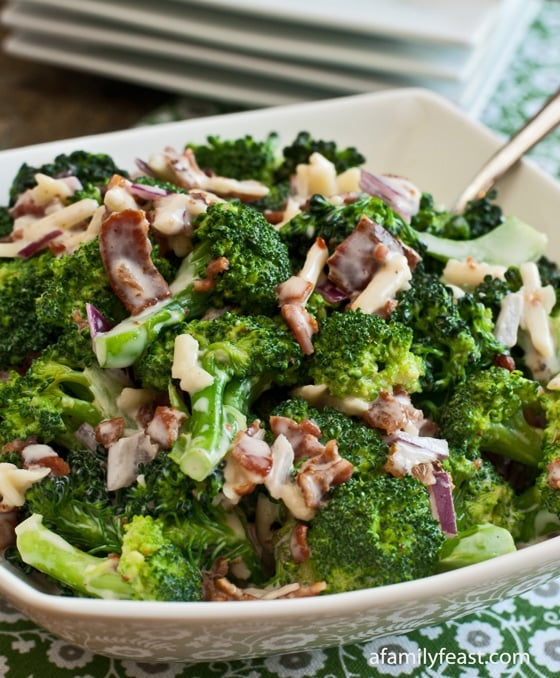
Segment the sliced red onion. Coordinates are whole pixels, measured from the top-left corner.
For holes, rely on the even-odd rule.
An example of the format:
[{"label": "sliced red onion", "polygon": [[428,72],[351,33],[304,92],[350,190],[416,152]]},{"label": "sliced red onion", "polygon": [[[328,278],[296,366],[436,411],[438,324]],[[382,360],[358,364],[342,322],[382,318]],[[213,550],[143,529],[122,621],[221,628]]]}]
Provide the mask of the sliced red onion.
[{"label": "sliced red onion", "polygon": [[132,183],[129,188],[130,193],[134,196],[146,200],[153,200],[167,195],[171,192],[159,186],[154,186],[137,183]]},{"label": "sliced red onion", "polygon": [[83,422],[76,431],[75,434],[76,439],[83,444],[86,448],[92,452],[96,451],[98,444],[97,442],[94,428],[89,424]]},{"label": "sliced red onion", "polygon": [[360,188],[370,195],[381,198],[392,209],[404,219],[408,223],[413,215],[418,212],[421,193],[417,187],[404,177],[400,177],[389,175],[375,175],[367,171],[362,169],[360,176]]},{"label": "sliced red onion", "polygon": [[140,158],[136,158],[135,162],[140,171],[147,176],[151,177],[155,176],[148,163],[142,159]]},{"label": "sliced red onion", "polygon": [[453,484],[450,474],[444,471],[434,470],[433,475],[436,482],[428,486],[429,497],[433,515],[439,522],[442,530],[446,536],[453,536],[457,534],[456,516],[454,507],[452,494]]},{"label": "sliced red onion", "polygon": [[336,304],[345,300],[349,297],[332,283],[328,280],[323,280],[316,288],[317,292],[319,292],[327,302]]},{"label": "sliced red onion", "polygon": [[99,333],[105,332],[111,329],[111,325],[99,310],[90,303],[86,303],[86,313],[91,336],[93,338]]},{"label": "sliced red onion", "polygon": [[39,251],[43,249],[53,240],[62,235],[62,230],[56,229],[45,234],[36,240],[28,244],[18,251],[18,256],[25,259],[29,258],[36,254]]}]

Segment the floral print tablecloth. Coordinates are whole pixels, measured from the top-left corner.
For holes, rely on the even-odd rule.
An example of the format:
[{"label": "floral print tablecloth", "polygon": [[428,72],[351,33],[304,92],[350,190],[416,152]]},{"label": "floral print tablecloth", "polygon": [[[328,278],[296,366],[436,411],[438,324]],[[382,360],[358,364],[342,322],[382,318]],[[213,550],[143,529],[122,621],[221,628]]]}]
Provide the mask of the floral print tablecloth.
[{"label": "floral print tablecloth", "polygon": [[[476,613],[405,634],[352,645],[242,661],[188,665],[178,664],[148,664],[93,655],[49,634],[0,601],[0,678],[209,678],[359,678],[393,676],[468,678],[503,677],[536,678],[560,675],[560,578]],[[506,136],[521,125],[560,84],[560,0],[548,0],[543,3],[526,37],[481,117],[488,126]],[[531,152],[531,156],[547,171],[560,179],[560,128]],[[150,122],[177,117],[187,117],[217,111],[203,103],[181,99],[171,102],[168,108],[158,112]]]}]

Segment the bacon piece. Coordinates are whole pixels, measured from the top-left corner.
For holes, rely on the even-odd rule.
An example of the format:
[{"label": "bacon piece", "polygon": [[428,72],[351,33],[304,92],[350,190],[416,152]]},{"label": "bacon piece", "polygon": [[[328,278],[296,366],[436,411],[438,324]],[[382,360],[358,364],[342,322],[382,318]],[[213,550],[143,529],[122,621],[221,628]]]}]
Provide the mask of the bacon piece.
[{"label": "bacon piece", "polygon": [[315,318],[311,316],[304,306],[300,304],[285,304],[281,306],[281,315],[291,330],[302,351],[306,355],[311,355],[314,350],[312,339],[313,335],[318,331],[318,324]]},{"label": "bacon piece", "polygon": [[123,434],[125,427],[125,421],[123,417],[116,417],[111,419],[100,422],[94,429],[96,441],[100,444],[107,448],[118,440]]},{"label": "bacon piece", "polygon": [[546,475],[547,483],[549,487],[555,490],[560,490],[560,458],[557,458],[548,463],[546,471]]},{"label": "bacon piece", "polygon": [[212,192],[217,195],[232,198],[238,198],[243,201],[255,200],[267,196],[269,189],[263,183],[253,180],[237,180],[232,178],[219,176],[211,172],[205,172],[198,166],[193,149],[187,148],[181,153],[168,146],[163,152],[152,156],[148,161],[148,165],[151,172],[187,189],[200,189]]},{"label": "bacon piece", "polygon": [[309,457],[319,454],[323,451],[324,446],[319,440],[321,433],[320,429],[313,421],[306,419],[299,423],[289,417],[275,416],[271,416],[269,420],[269,425],[276,438],[281,434],[285,435],[294,449],[294,458]]},{"label": "bacon piece", "polygon": [[169,406],[157,406],[149,423],[146,427],[146,432],[149,436],[151,440],[158,444],[161,449],[170,449],[178,437],[180,429],[187,415],[176,408]]},{"label": "bacon piece", "polygon": [[292,532],[290,540],[290,552],[295,563],[302,563],[309,559],[311,555],[311,550],[307,541],[308,525],[298,521]]},{"label": "bacon piece", "polygon": [[21,455],[23,462],[23,468],[28,469],[39,468],[47,468],[51,470],[51,475],[58,476],[67,476],[70,472],[70,468],[68,464],[64,459],[60,457],[54,449],[48,445],[44,444],[33,443],[25,446],[21,451]]},{"label": "bacon piece", "polygon": [[116,295],[132,315],[136,315],[148,307],[170,296],[171,292],[167,283],[151,260],[151,244],[148,237],[149,224],[142,210],[126,209],[122,211],[110,213],[102,222],[100,234],[100,253],[111,285]]},{"label": "bacon piece", "polygon": [[419,260],[419,255],[411,248],[405,245],[385,228],[364,215],[360,219],[355,229],[336,249],[328,260],[329,271],[328,278],[337,288],[351,298],[365,289],[370,281],[380,269],[387,259],[389,252],[399,253],[405,256],[410,268],[414,268]]},{"label": "bacon piece", "polygon": [[258,484],[262,484],[272,468],[272,452],[270,447],[264,439],[264,432],[260,428],[258,422],[254,422],[249,428],[238,433],[227,457],[224,472],[223,494],[231,501],[235,503],[243,496],[252,492]]},{"label": "bacon piece", "polygon": [[206,278],[194,280],[194,289],[198,292],[204,293],[214,288],[216,282],[215,278],[229,268],[229,260],[223,256],[210,261],[206,268]]},{"label": "bacon piece", "polygon": [[296,482],[302,490],[306,506],[310,508],[319,508],[324,505],[325,497],[331,488],[349,480],[353,473],[354,467],[349,461],[340,456],[336,440],[331,440],[326,445],[322,453],[311,458],[302,465],[296,477]]},{"label": "bacon piece", "polygon": [[209,601],[237,601],[282,599],[308,597],[318,595],[326,589],[326,582],[318,582],[308,585],[302,585],[296,582],[277,588],[257,588],[253,587],[244,589],[238,586],[228,578],[229,565],[225,559],[218,559],[209,571],[203,572],[203,578],[204,600]]},{"label": "bacon piece", "polygon": [[423,412],[414,407],[407,392],[398,392],[390,393],[386,390],[382,390],[376,399],[362,416],[366,423],[373,428],[379,428],[389,435],[399,430],[412,430],[417,431],[422,423],[423,419]]}]

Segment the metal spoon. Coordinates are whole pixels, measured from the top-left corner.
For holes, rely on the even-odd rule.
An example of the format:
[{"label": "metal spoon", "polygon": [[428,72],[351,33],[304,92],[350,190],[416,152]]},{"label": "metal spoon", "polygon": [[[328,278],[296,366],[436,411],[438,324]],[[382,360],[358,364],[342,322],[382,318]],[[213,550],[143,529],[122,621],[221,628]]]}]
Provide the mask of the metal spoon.
[{"label": "metal spoon", "polygon": [[540,141],[560,123],[560,89],[554,94],[548,98],[539,111],[502,146],[489,159],[478,171],[457,199],[453,208],[454,213],[463,213],[468,201],[483,197],[498,180],[520,160],[522,156]]}]

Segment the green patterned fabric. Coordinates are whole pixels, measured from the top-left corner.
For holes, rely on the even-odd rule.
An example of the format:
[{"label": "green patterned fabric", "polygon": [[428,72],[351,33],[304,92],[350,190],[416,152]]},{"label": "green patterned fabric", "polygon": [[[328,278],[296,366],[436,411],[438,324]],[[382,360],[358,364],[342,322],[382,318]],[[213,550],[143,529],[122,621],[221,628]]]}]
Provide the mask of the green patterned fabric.
[{"label": "green patterned fabric", "polygon": [[[499,676],[526,678],[557,676],[560,672],[560,579],[541,585],[529,592],[464,617],[408,633],[353,645],[243,661],[188,665],[178,664],[145,664],[96,656],[55,637],[37,627],[16,611],[0,604],[0,678],[176,678],[324,678],[394,676],[469,678],[495,678]],[[560,1],[548,0],[543,5],[507,72],[481,117],[488,126],[506,136],[521,125],[560,84]],[[552,175],[560,178],[560,129],[531,152],[533,159]],[[182,99],[172,102],[167,110],[158,111],[151,122],[176,117],[186,117],[215,112],[210,106]]]}]

